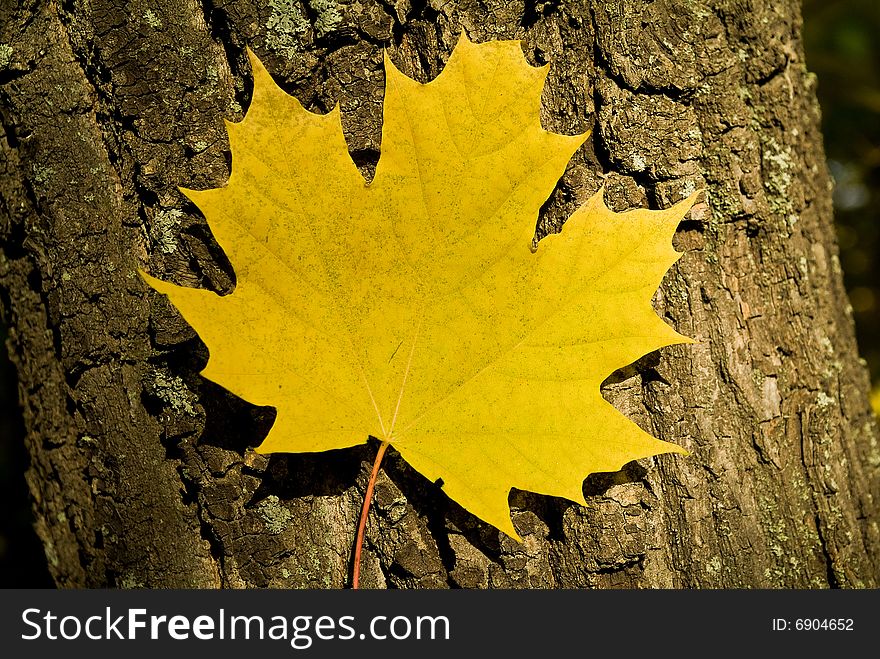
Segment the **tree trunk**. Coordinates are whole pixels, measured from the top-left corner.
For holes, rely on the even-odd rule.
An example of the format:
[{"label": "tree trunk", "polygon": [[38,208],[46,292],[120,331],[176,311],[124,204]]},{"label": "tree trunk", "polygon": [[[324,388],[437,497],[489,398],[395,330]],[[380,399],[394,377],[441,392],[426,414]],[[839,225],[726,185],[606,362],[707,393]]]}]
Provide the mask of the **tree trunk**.
[{"label": "tree trunk", "polygon": [[567,2],[368,0],[69,0],[0,7],[0,169],[0,285],[31,459],[27,478],[51,573],[61,587],[341,587],[349,584],[351,545],[375,445],[323,454],[259,456],[251,450],[267,432],[274,412],[248,405],[197,375],[208,357],[204,346],[168,303],[145,286],[135,269],[221,291],[230,289],[233,273],[198,212],[176,189],[218,187],[230,173],[229,149],[222,119],[241,120],[252,88],[244,46],[254,48],[281,85],[311,109],[324,112],[339,101],[353,159],[368,176],[379,156],[384,49],[405,73],[426,82],[440,71],[462,29],[475,41],[521,38],[529,62],[552,65],[543,98],[546,129],[569,134],[595,129],[540,215],[538,234],[553,230],[605,180],[607,199],[616,210],[637,206],[664,207],[702,188],[707,198],[681,225],[674,242],[686,254],[665,278],[655,307],[677,329],[699,343],[662,349],[609,379],[604,394],[625,414],[657,436],[684,445],[693,455],[640,460],[615,473],[586,479],[587,507],[516,490],[510,498],[522,545],[473,518],[391,452],[381,472],[367,532],[362,583],[368,587],[877,587],[880,580],[880,452],[838,260],[813,78],[804,67],[798,2],[632,0]]}]

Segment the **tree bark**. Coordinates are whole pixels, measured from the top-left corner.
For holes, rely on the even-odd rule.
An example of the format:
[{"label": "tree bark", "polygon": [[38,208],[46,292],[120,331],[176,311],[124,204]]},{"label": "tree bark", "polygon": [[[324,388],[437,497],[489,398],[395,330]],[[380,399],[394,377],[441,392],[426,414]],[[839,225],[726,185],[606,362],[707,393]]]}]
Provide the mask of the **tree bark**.
[{"label": "tree bark", "polygon": [[664,207],[702,188],[707,199],[680,225],[674,244],[686,254],[667,276],[654,302],[660,315],[699,343],[662,349],[608,379],[604,395],[640,426],[693,452],[631,463],[619,473],[593,475],[585,480],[588,507],[515,490],[510,498],[522,545],[475,519],[390,452],[380,474],[367,533],[362,584],[367,587],[877,587],[880,580],[880,450],[837,254],[814,84],[804,64],[798,3],[731,0],[504,1],[500,0],[134,0],[24,1],[0,8],[0,286],[31,460],[27,478],[52,577],[60,587],[341,587],[348,584],[352,541],[375,445],[324,454],[259,456],[252,451],[271,425],[273,410],[249,406],[197,375],[208,357],[204,346],[175,311],[136,276],[138,266],[177,282],[228,292],[235,276],[198,212],[176,189],[218,187],[231,171],[223,118],[241,120],[252,88],[244,47],[255,50],[282,86],[315,112],[340,104],[353,159],[368,176],[380,155],[383,47],[402,71],[424,82],[439,73],[462,29],[474,40],[520,39],[529,62],[552,64],[542,103],[546,129],[571,134],[594,129],[541,213],[537,235],[552,231],[605,180],[607,202],[617,210],[638,206]]}]

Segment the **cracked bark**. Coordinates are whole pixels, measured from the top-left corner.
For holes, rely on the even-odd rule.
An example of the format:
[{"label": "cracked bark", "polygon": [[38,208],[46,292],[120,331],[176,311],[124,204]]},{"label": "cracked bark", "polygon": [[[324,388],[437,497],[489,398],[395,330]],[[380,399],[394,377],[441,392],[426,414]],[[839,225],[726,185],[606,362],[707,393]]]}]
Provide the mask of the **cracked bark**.
[{"label": "cracked bark", "polygon": [[346,584],[357,515],[375,445],[321,455],[257,456],[251,451],[272,422],[273,410],[254,408],[197,376],[207,351],[178,315],[134,274],[138,266],[181,283],[228,291],[235,277],[198,213],[175,187],[212,188],[224,182],[231,166],[222,118],[240,119],[251,94],[244,46],[255,49],[281,84],[314,111],[340,104],[353,159],[369,177],[380,152],[383,46],[402,70],[423,81],[439,73],[462,28],[475,40],[518,38],[532,64],[552,63],[543,99],[545,128],[565,134],[595,129],[541,213],[537,235],[558,229],[566,215],[604,182],[612,207],[664,206],[703,188],[708,199],[683,222],[674,240],[685,253],[654,300],[664,318],[699,344],[667,348],[614,375],[603,389],[611,402],[643,427],[694,452],[689,458],[660,457],[586,479],[587,508],[515,490],[510,499],[522,546],[469,516],[393,454],[386,457],[367,534],[362,582],[365,587],[877,587],[880,566],[878,429],[867,402],[867,372],[858,357],[836,249],[813,79],[804,66],[797,2],[759,3],[747,0],[554,2],[364,0],[312,6],[299,0],[167,0],[34,2],[0,7],[0,115],[0,287],[12,358],[17,367],[37,527],[58,586],[340,587]]}]

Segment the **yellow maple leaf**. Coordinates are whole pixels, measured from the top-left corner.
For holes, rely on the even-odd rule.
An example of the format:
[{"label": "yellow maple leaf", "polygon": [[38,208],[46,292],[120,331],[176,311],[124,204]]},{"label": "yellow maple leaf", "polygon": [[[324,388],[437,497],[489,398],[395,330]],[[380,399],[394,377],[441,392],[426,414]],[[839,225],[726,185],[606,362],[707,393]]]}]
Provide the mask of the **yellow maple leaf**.
[{"label": "yellow maple leaf", "polygon": [[235,270],[238,284],[230,295],[176,286],[145,275],[149,284],[169,298],[210,349],[204,376],[252,403],[277,407],[277,420],[258,452],[312,452],[354,446],[372,435],[394,446],[405,460],[473,514],[516,538],[507,499],[512,487],[584,502],[581,485],[588,473],[617,470],[630,460],[683,449],[648,435],[601,398],[599,384],[613,371],[660,347],[689,341],[660,320],[650,303],[664,273],[678,258],[670,239],[694,198],[662,211],[610,212],[600,191],[570,217],[560,234],[550,235],[531,251],[538,212],[586,135],[564,136],[545,131],[539,122],[540,98],[548,68],[530,67],[515,40],[473,44],[463,36],[439,77],[425,85],[404,77],[387,58],[382,151],[373,182],[367,185],[349,156],[337,107],[325,116],[313,114],[281,90],[253,54],[254,92],[245,120],[227,125],[234,166],[226,187],[184,193],[200,208]]}]

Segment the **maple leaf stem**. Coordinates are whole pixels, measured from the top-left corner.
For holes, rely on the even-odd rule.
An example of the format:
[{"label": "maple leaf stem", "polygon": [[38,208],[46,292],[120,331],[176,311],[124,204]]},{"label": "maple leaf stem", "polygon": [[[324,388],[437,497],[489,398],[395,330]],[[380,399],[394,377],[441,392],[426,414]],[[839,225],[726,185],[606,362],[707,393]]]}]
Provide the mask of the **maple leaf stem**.
[{"label": "maple leaf stem", "polygon": [[366,524],[375,484],[380,466],[385,453],[389,445],[388,441],[383,441],[378,450],[367,486],[355,541],[353,566],[352,589],[359,589],[359,583],[361,556]]}]

